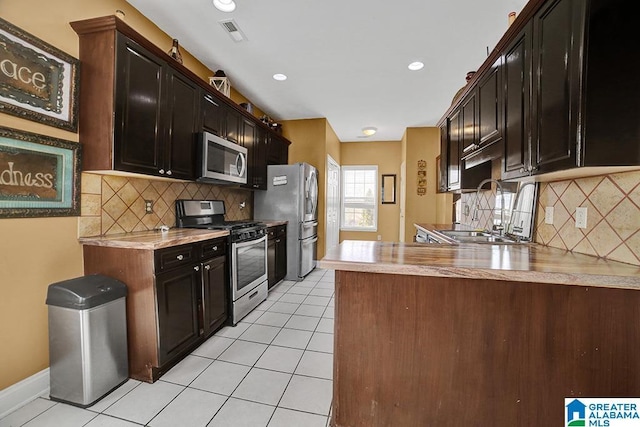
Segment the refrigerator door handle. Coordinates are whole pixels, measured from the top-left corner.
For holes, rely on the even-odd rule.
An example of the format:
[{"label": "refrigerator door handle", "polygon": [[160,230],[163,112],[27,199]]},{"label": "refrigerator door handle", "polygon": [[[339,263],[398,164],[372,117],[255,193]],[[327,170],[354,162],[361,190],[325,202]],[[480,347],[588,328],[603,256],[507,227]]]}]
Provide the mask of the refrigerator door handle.
[{"label": "refrigerator door handle", "polygon": [[[312,213],[315,217],[316,216],[317,204],[318,187],[317,180],[317,176],[315,170],[312,170],[311,175],[311,182],[312,182],[314,186],[314,190],[313,191],[309,191],[312,203]],[[308,186],[311,187],[311,184]]]},{"label": "refrigerator door handle", "polygon": [[318,238],[317,236],[313,238],[307,241],[308,240],[303,241],[303,244],[309,244],[317,242]]},{"label": "refrigerator door handle", "polygon": [[312,222],[306,222],[302,223],[304,229],[305,228],[309,228],[313,227],[318,226],[318,221],[314,221]]}]

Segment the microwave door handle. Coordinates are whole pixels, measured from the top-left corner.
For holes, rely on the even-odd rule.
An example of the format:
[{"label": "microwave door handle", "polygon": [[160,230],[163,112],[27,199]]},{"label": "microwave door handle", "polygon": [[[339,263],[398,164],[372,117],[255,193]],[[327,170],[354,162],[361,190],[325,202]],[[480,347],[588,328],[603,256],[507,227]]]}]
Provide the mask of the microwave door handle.
[{"label": "microwave door handle", "polygon": [[[238,170],[238,174],[240,177],[244,176],[245,169],[246,167],[246,163],[245,158],[243,153],[238,153],[237,157],[236,158],[236,169]],[[239,162],[241,163],[241,167],[237,167]]]}]

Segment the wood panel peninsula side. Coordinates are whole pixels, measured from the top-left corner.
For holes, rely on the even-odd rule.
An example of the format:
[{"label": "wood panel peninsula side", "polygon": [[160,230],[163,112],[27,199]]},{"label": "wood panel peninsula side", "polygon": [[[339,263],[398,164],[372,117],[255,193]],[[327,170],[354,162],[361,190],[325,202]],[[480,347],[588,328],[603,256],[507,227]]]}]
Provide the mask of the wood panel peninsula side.
[{"label": "wood panel peninsula side", "polygon": [[464,425],[506,427],[518,426],[563,425],[565,397],[640,397],[640,359],[637,348],[640,337],[640,267],[532,244],[514,245],[470,244],[451,245],[345,241],[326,254],[318,266],[335,270],[336,286],[333,412],[331,422],[332,427],[409,427],[422,426],[455,427]]}]

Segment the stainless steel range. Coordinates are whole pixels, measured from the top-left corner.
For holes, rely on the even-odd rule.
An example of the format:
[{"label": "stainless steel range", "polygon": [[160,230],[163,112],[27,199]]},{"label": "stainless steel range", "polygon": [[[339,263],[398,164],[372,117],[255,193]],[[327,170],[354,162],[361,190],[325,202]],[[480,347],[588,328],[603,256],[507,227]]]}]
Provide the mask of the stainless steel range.
[{"label": "stainless steel range", "polygon": [[267,276],[267,240],[266,227],[263,223],[252,221],[224,221],[225,209],[224,202],[219,200],[176,200],[176,215],[177,227],[182,228],[216,229],[229,231],[230,263],[229,273],[232,299],[230,306],[231,310],[231,321],[234,326],[258,305],[266,299],[268,291]]}]

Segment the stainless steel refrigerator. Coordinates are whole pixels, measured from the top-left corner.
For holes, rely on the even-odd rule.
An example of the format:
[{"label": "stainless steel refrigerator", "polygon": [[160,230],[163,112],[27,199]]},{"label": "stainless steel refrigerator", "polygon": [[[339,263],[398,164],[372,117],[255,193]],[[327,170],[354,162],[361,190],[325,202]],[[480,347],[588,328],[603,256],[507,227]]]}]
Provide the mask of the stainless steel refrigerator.
[{"label": "stainless steel refrigerator", "polygon": [[286,280],[301,280],[316,267],[317,237],[318,176],[316,167],[306,163],[297,163],[292,165],[268,165],[267,191],[254,191],[254,218],[258,220],[287,220],[287,269]]}]

